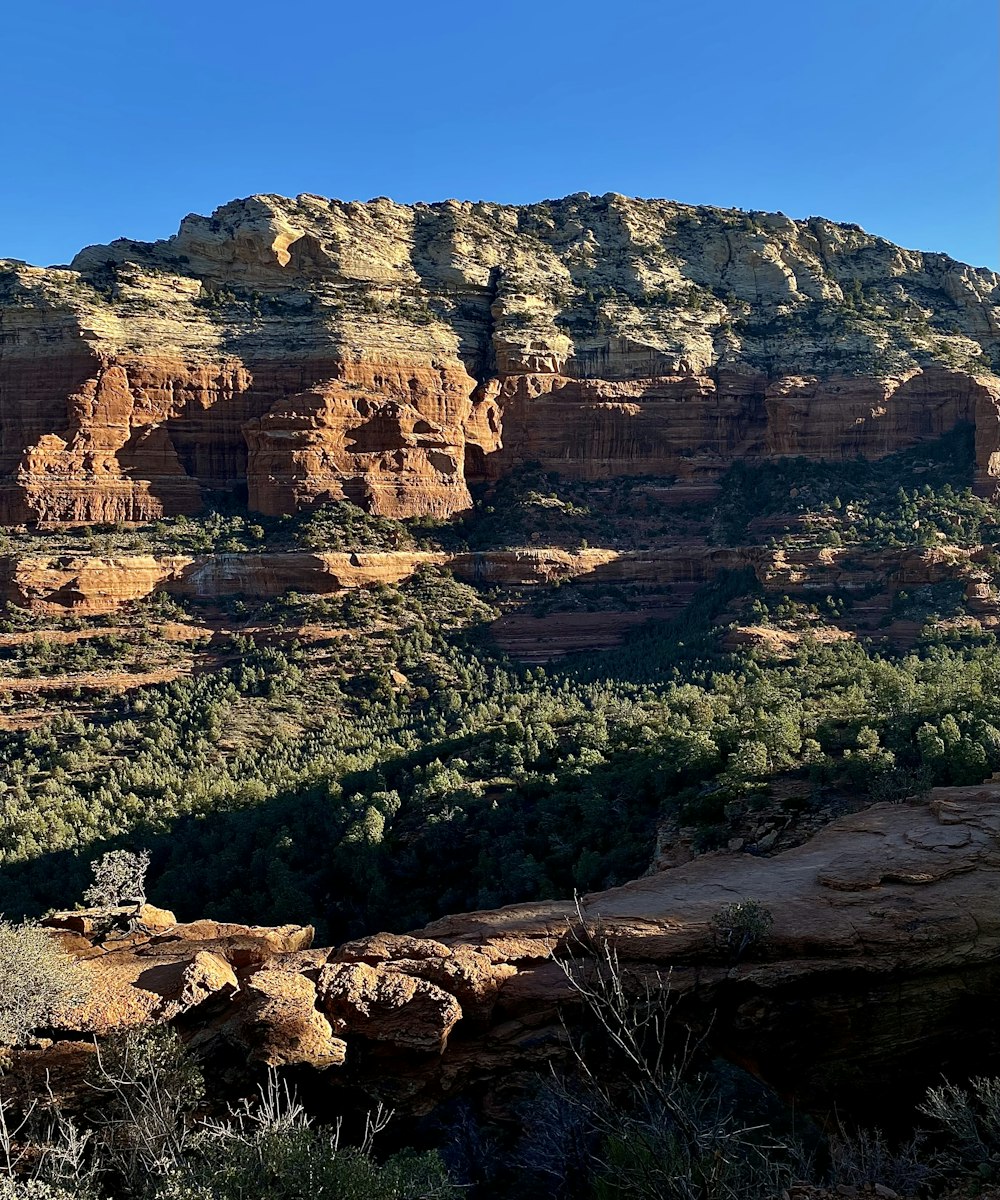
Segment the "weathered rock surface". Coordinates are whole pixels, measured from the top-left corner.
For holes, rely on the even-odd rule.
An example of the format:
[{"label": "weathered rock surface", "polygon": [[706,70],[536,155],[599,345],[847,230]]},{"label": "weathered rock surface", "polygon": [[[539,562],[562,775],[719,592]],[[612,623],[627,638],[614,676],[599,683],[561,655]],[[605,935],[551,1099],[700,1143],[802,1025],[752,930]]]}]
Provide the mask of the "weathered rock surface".
[{"label": "weathered rock surface", "polygon": [[[745,854],[715,854],[573,903],[546,902],[449,917],[412,936],[380,934],[330,950],[309,950],[309,929],[261,930],[199,922],[126,938],[68,931],[64,915],[52,932],[82,959],[96,986],[87,1003],[56,1018],[53,1032],[76,1035],[183,1016],[183,1028],[204,1050],[228,1046],[274,1065],[344,1066],[324,1078],[349,1080],[421,1107],[477,1079],[491,1078],[564,1054],[565,1036],[558,1012],[577,998],[556,958],[573,951],[585,970],[587,936],[610,938],[628,979],[670,978],[681,1018],[710,1024],[713,1045],[812,1106],[881,1096],[879,1079],[892,1101],[928,1064],[983,1066],[1000,1051],[993,1001],[1000,978],[1000,782],[974,788],[935,789],[927,802],[874,807],[830,824],[807,843],[769,858]],[[772,937],[735,966],[727,962],[712,936],[712,917],[727,901],[754,898],[774,914]]]},{"label": "weathered rock surface", "polygon": [[252,973],[246,984],[248,1002],[240,1007],[229,1031],[251,1058],[271,1066],[285,1066],[307,1064],[319,1069],[343,1065],[347,1044],[336,1037],[329,1021],[317,1008],[317,988],[310,978],[294,972],[265,968]]},{"label": "weathered rock surface", "polygon": [[343,962],[324,966],[319,975],[317,989],[320,1005],[336,1030],[343,1032],[350,1030],[371,1040],[385,1041],[404,1048],[441,1052],[447,1044],[448,1036],[463,1014],[457,999],[441,987],[405,970],[407,960],[403,960],[403,970],[384,964],[378,967],[362,962]]},{"label": "weathered rock surface", "polygon": [[210,997],[221,995],[230,996],[239,990],[238,980],[230,963],[210,951],[202,950],[197,952],[182,973],[182,989],[178,1000],[183,1008],[195,1007]]},{"label": "weathered rock surface", "polygon": [[[689,542],[653,550],[528,548],[518,550],[457,553],[417,551],[226,553],[198,555],[0,555],[0,599],[42,614],[99,615],[159,591],[195,599],[235,596],[275,597],[289,590],[318,594],[404,581],[424,567],[445,567],[465,582],[506,587],[570,583],[578,585],[633,584],[651,588],[676,588],[676,610],[683,606],[695,588],[727,570],[751,569],[766,589],[826,593],[834,589],[859,591],[877,582],[890,589],[970,575],[970,598],[987,614],[996,607],[984,585],[975,593],[976,560],[984,551],[947,545],[925,548],[886,548],[880,551],[827,547],[786,550],[756,546],[728,547]],[[497,630],[530,639],[537,620],[528,615],[503,619]],[[553,614],[574,626],[565,632],[587,641],[588,614]],[[619,614],[620,633],[637,620],[672,613],[654,604],[645,614]],[[591,614],[595,628],[608,616]]]},{"label": "weathered rock surface", "polygon": [[558,201],[519,207],[454,202],[406,207],[381,199],[365,204],[263,195],[226,204],[210,217],[188,216],[174,237],[151,244],[123,240],[83,250],[68,270],[7,262],[0,270],[0,517],[2,523],[137,520],[197,510],[214,491],[246,495],[252,508],[274,515],[344,496],[382,514],[444,516],[469,505],[468,486],[530,460],[581,478],[668,473],[696,484],[716,478],[735,459],[791,454],[828,458],[882,455],[971,420],[976,424],[979,487],[992,492],[1000,461],[1000,277],[939,255],[903,250],[852,225],[581,193]]},{"label": "weathered rock surface", "polygon": [[266,554],[146,555],[97,556],[81,555],[0,555],[0,598],[37,612],[91,614],[111,612],[121,605],[161,591],[197,599],[246,595],[275,597],[291,589],[306,593],[324,594],[348,588],[400,582],[423,566],[447,563],[448,556],[439,552],[363,552],[359,554],[294,552]]}]

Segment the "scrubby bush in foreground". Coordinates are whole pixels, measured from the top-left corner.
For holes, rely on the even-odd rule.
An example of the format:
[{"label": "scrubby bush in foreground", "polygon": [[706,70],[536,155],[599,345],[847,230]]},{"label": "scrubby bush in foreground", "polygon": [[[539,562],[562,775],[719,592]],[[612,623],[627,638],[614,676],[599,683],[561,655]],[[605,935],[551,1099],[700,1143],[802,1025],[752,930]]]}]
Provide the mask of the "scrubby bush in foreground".
[{"label": "scrubby bush in foreground", "polygon": [[358,1146],[341,1146],[338,1126],[316,1126],[290,1088],[271,1071],[255,1098],[212,1118],[200,1068],[168,1028],[156,1027],[117,1034],[99,1047],[89,1079],[84,1114],[79,1124],[36,1104],[18,1118],[11,1102],[0,1102],[0,1200],[188,1200],[454,1200],[458,1194],[436,1154],[404,1151],[380,1161],[373,1144],[392,1116],[379,1110]]},{"label": "scrubby bush in foreground", "polygon": [[53,1010],[61,1006],[79,1001],[86,993],[86,975],[84,970],[48,931],[32,923],[14,924],[0,919],[0,1046],[21,1045],[33,1031],[43,1026]]}]

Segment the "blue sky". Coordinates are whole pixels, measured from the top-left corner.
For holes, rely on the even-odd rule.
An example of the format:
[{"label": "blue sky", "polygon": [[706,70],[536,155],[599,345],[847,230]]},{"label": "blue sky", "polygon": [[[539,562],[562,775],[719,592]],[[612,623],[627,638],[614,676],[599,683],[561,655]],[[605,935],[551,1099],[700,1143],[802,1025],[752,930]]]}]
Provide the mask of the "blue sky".
[{"label": "blue sky", "polygon": [[453,197],[519,203],[583,191],[609,191],[852,221],[902,244],[998,268],[998,20],[996,0],[604,0],[508,0],[481,4],[471,0],[285,0],[284,4],[254,0],[10,0],[2,22],[5,111],[0,207],[0,254],[41,263],[66,262],[80,246],[123,236],[151,239],[172,234],[182,217],[255,192],[311,192],[354,200],[386,195],[403,202]]}]

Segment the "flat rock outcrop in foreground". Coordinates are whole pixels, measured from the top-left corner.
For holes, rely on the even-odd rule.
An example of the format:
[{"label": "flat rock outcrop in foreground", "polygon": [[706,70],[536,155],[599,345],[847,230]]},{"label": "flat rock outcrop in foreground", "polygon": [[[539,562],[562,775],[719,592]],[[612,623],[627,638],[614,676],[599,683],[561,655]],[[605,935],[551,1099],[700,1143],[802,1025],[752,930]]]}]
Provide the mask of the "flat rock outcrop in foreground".
[{"label": "flat rock outcrop in foreground", "polygon": [[[579,909],[588,931],[610,938],[626,973],[649,978],[669,970],[681,1017],[708,1024],[715,1047],[777,1086],[816,1106],[901,1095],[921,1071],[986,1065],[996,1045],[995,996],[1000,978],[1000,781],[975,788],[935,789],[925,803],[874,807],[830,824],[808,843],[770,858],[719,853],[584,899]],[[448,917],[411,936],[380,934],[331,949],[312,949],[309,928],[258,929],[202,921],[173,925],[170,914],[150,909],[142,933],[102,937],[87,914],[65,914],[49,922],[94,978],[90,1001],[56,1019],[55,1037],[97,1033],[149,1021],[175,1021],[195,1046],[247,1060],[315,1067],[331,1085],[351,1081],[421,1108],[473,1081],[500,1077],[565,1052],[560,1010],[571,1012],[576,997],[555,957],[579,951],[580,918],[573,903],[552,901]],[[770,940],[735,966],[723,961],[710,924],[722,904],[747,897],[767,906],[775,918]]]}]

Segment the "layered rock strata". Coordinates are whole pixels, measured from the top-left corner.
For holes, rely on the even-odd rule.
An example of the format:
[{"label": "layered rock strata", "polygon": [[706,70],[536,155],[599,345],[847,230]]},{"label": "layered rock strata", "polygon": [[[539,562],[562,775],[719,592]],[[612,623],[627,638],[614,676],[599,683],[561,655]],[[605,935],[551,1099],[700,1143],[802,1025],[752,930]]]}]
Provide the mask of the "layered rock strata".
[{"label": "layered rock strata", "polygon": [[448,554],[440,551],[225,553],[197,555],[0,555],[0,600],[46,615],[96,615],[161,591],[198,600],[239,596],[276,597],[289,590],[316,595],[372,585],[401,583],[425,567],[443,567],[469,583],[508,587],[571,583],[579,586],[628,584],[650,589],[674,588],[686,599],[694,589],[726,571],[750,568],[766,590],[827,594],[832,590],[861,591],[875,584],[889,589],[969,576],[971,599],[983,592],[982,605],[987,611],[991,589],[971,582],[978,575],[975,561],[989,551],[951,546],[924,549],[890,548],[880,551],[825,547],[790,551],[760,547],[708,547],[701,543],[685,543],[648,551],[529,549]]},{"label": "layered rock strata", "polygon": [[0,522],[140,521],[198,509],[216,492],[235,493],[263,513],[284,513],[342,497],[391,516],[446,516],[469,505],[469,486],[531,461],[582,479],[654,473],[698,483],[714,480],[732,461],[795,454],[831,459],[883,455],[971,420],[977,428],[978,487],[991,493],[1000,474],[1000,277],[938,255],[903,250],[852,225],[583,193],[558,201],[519,207],[454,202],[406,207],[381,199],[365,204],[265,195],[229,203],[207,217],[189,216],[170,240],[148,244],[123,240],[82,251],[69,269],[0,264]]},{"label": "layered rock strata", "polygon": [[[920,1084],[928,1061],[945,1070],[990,1064],[999,1050],[993,1002],[1000,979],[1000,919],[994,899],[1000,883],[1000,783],[975,788],[935,789],[923,804],[881,805],[834,822],[805,844],[772,857],[715,854],[582,900],[579,909],[570,902],[541,902],[446,918],[411,936],[380,934],[330,950],[310,948],[309,928],[251,929],[203,921],[179,926],[158,910],[145,934],[103,934],[89,914],[65,914],[48,922],[67,948],[81,959],[94,984],[89,1001],[54,1018],[53,1034],[75,1036],[154,1021],[173,1021],[201,1052],[223,1054],[227,1046],[271,1065],[308,1065],[329,1072],[329,1082],[350,1081],[421,1109],[476,1080],[492,1079],[564,1055],[567,1041],[559,1011],[580,1001],[566,970],[588,972],[588,947],[609,940],[629,987],[670,979],[680,1019],[710,1023],[713,1045],[813,1108],[879,1099],[882,1079],[886,1099],[897,1105],[907,1083]],[[724,903],[753,898],[774,915],[771,937],[734,965],[713,934],[713,918]]]}]

